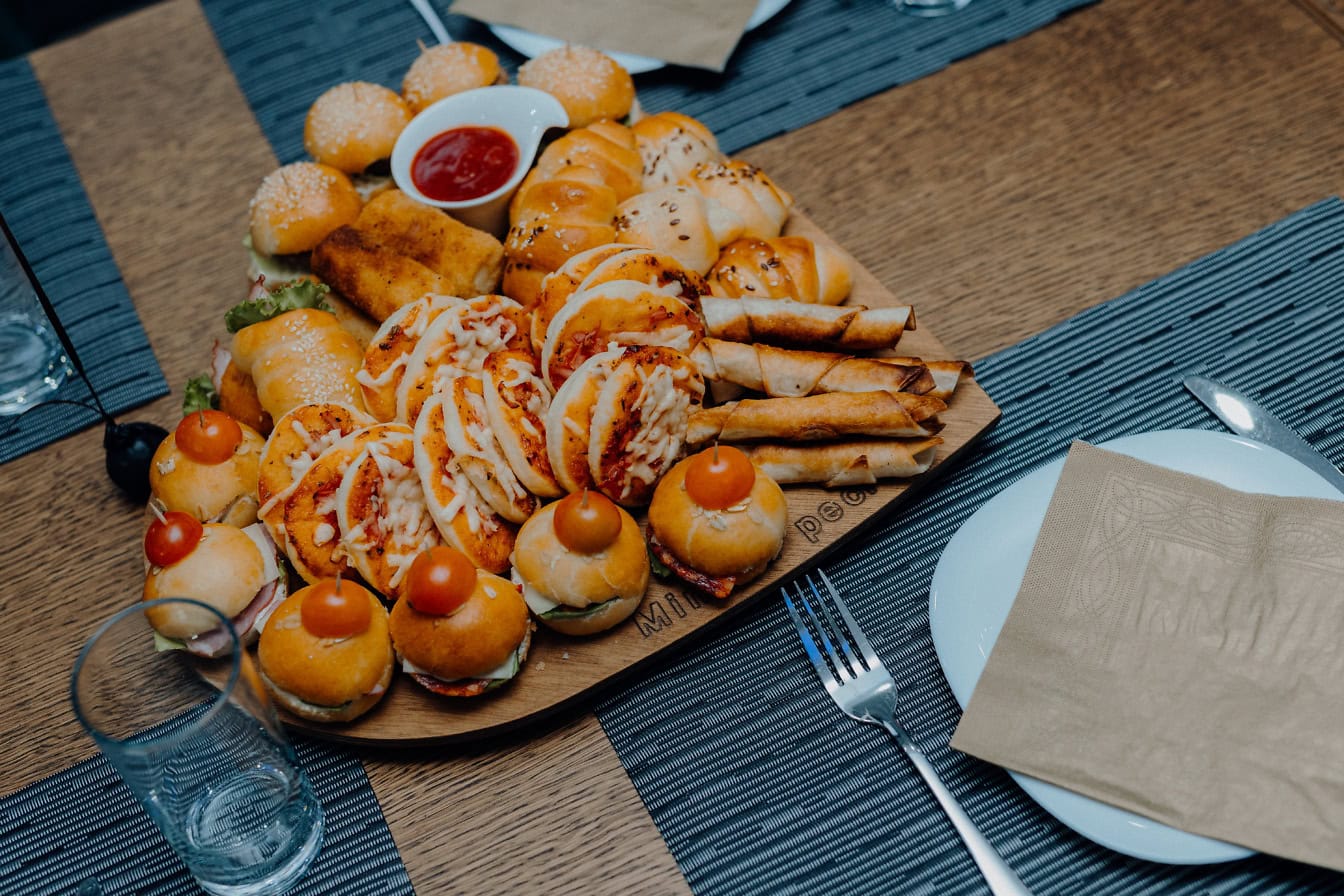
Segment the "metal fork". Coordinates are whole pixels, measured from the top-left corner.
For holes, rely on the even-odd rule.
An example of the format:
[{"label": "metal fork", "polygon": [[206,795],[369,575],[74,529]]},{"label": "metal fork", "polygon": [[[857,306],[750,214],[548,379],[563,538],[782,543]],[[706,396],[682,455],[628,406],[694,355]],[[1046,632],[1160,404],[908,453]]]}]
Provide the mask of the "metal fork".
[{"label": "metal fork", "polygon": [[995,896],[1032,896],[1027,888],[987,840],[939,777],[927,757],[895,718],[897,686],[824,572],[816,571],[844,622],[840,623],[809,574],[804,580],[812,596],[797,582],[797,604],[786,586],[781,592],[806,651],[828,693],[843,712],[856,720],[884,727],[902,747],[953,824]]}]

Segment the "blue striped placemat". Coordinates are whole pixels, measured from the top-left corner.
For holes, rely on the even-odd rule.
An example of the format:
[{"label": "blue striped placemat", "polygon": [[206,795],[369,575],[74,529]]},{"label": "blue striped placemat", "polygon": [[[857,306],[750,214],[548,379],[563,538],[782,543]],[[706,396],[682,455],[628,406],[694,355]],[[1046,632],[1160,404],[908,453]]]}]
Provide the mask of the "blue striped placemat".
[{"label": "blue striped placemat", "polygon": [[[721,146],[730,153],[818,120],[864,97],[933,73],[962,58],[1033,31],[1094,0],[977,0],[954,16],[927,20],[901,14],[881,0],[795,0],[762,27],[746,34],[723,74],[674,66],[635,78],[642,106],[651,111],[674,109],[701,119],[718,135]],[[407,0],[342,0],[319,8],[303,0],[202,0],[202,5],[265,134],[283,163],[305,158],[302,139],[306,110],[322,91],[340,81],[365,80],[396,88],[418,52],[417,41],[433,42],[432,35]],[[476,21],[447,13],[448,2],[433,3],[455,39],[475,41],[496,50],[511,73],[522,60]]]},{"label": "blue striped placemat", "polygon": [[[975,364],[980,383],[1003,409],[1002,421],[930,493],[858,544],[828,571],[902,688],[900,714],[972,817],[1036,894],[1204,896],[1344,893],[1344,875],[1263,856],[1221,865],[1179,868],[1131,859],[1089,842],[1053,820],[999,770],[947,748],[960,711],[941,674],[928,627],[928,591],[934,567],[951,534],[983,503],[1034,467],[1063,455],[1074,438],[1096,442],[1159,428],[1221,428],[1179,384],[1185,374],[1202,373],[1250,392],[1336,462],[1344,461],[1344,381],[1337,374],[1344,351],[1344,202],[1329,198],[1229,247]],[[915,771],[882,731],[843,718],[819,685],[780,600],[756,604],[732,630],[599,707],[599,718],[696,894],[868,893],[943,894],[988,892],[964,848]]]},{"label": "blue striped placemat", "polygon": [[[0,800],[0,896],[190,896],[203,892],[110,764],[98,755]],[[409,896],[414,892],[360,761],[347,751],[295,737],[295,747],[325,812],[323,848],[302,883],[290,892],[291,896]]]},{"label": "blue striped placemat", "polygon": [[[4,123],[0,130],[0,156],[7,172],[0,179],[0,208],[72,340],[98,395],[110,413],[116,414],[168,393],[168,388],[41,89],[26,58],[0,61],[0,103]],[[12,418],[0,417],[0,462],[7,461],[98,422],[98,414],[66,405],[52,405],[27,413],[17,425]],[[73,374],[54,397],[88,402],[88,389]]]}]

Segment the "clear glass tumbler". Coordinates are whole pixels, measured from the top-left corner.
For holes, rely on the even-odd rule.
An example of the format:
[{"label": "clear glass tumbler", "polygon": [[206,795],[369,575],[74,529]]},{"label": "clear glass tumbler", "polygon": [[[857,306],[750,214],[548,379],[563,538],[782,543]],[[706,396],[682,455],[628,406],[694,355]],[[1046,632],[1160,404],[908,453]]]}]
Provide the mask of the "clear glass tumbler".
[{"label": "clear glass tumbler", "polygon": [[323,811],[276,717],[254,665],[231,627],[233,649],[203,670],[176,650],[159,651],[144,609],[160,606],[178,612],[209,613],[228,626],[226,618],[204,603],[170,597],[129,607],[108,620],[85,645],[74,666],[71,690],[75,714],[203,888],[215,896],[265,896],[282,893],[297,884],[321,848]]},{"label": "clear glass tumbler", "polygon": [[4,232],[0,244],[0,415],[16,414],[28,409],[56,391],[68,375],[69,365],[58,338],[41,305],[34,287],[20,261],[8,225],[0,217],[0,231]]},{"label": "clear glass tumbler", "polygon": [[892,0],[894,6],[900,11],[910,15],[924,17],[934,17],[946,15],[957,11],[968,5],[972,0]]}]

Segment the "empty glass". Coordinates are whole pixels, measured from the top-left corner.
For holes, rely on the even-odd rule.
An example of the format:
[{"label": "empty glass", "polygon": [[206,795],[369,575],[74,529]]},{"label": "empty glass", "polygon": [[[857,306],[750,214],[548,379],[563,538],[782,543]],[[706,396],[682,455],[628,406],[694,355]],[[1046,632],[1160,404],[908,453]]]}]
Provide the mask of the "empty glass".
[{"label": "empty glass", "polygon": [[229,625],[233,648],[203,669],[216,686],[205,681],[180,650],[159,650],[144,611],[210,613],[228,627],[228,621],[217,611],[197,601],[171,598],[129,606],[103,625],[80,652],[72,677],[72,699],[76,715],[203,888],[216,896],[265,896],[282,893],[300,880],[322,845],[323,811],[277,720],[254,665]]},{"label": "empty glass", "polygon": [[67,376],[69,367],[58,338],[41,305],[33,285],[19,260],[8,225],[0,217],[0,227],[5,237],[0,243],[0,416],[19,413],[33,406],[55,391]]}]

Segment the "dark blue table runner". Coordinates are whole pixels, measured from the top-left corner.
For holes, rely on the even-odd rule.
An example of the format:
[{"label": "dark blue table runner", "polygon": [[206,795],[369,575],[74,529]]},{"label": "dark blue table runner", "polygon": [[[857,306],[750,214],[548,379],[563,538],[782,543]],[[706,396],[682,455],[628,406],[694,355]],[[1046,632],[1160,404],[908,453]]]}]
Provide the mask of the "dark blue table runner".
[{"label": "dark blue table runner", "polygon": [[[1094,442],[1163,428],[1222,428],[1179,384],[1185,373],[1202,373],[1250,392],[1336,462],[1344,461],[1344,225],[1344,203],[1330,198],[1233,245],[976,364],[979,381],[1001,407],[1004,418],[932,492],[866,538],[828,570],[902,689],[900,715],[975,820],[1037,894],[1196,896],[1344,893],[1344,875],[1263,856],[1223,865],[1178,867],[1133,860],[1083,839],[1047,815],[1001,771],[946,747],[960,711],[942,676],[928,629],[928,586],[941,551],[960,524],[983,503],[1030,470],[1064,454],[1075,437]],[[748,612],[732,631],[600,705],[598,716],[694,891],[701,894],[941,893],[987,893],[963,846],[920,779],[885,733],[843,718],[820,687],[780,601],[768,598]]]},{"label": "dark blue table runner", "polygon": [[[109,412],[116,414],[168,393],[167,386],[42,91],[26,58],[0,61],[0,159],[4,159],[5,173],[0,178],[0,208],[74,343],[97,392]],[[98,414],[65,405],[54,405],[29,412],[12,432],[13,417],[0,418],[0,464],[98,422]],[[55,397],[87,402],[90,393],[74,374],[58,391]]]}]

